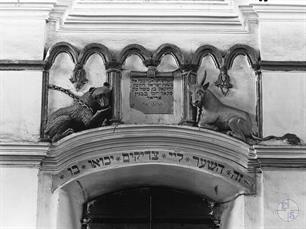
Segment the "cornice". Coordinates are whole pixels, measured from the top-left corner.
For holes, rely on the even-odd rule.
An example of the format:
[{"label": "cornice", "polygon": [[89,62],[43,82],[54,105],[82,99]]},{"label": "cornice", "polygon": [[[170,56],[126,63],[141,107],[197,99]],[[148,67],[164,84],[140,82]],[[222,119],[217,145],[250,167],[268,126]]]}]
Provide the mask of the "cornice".
[{"label": "cornice", "polygon": [[[262,70],[283,71],[306,71],[306,61],[270,61],[262,60],[258,62]],[[306,19],[306,14],[305,17]]]},{"label": "cornice", "polygon": [[[39,167],[42,161],[44,161],[43,170],[59,170],[62,166],[67,164],[80,158],[92,155],[100,150],[112,151],[130,147],[133,148],[150,146],[159,148],[166,147],[175,149],[184,148],[194,151],[204,151],[213,157],[218,157],[222,160],[229,161],[242,167],[252,173],[255,168],[306,168],[306,145],[295,146],[287,145],[259,145],[249,146],[237,140],[226,135],[211,131],[190,127],[162,125],[121,125],[117,127],[105,127],[81,132],[67,137],[53,145],[46,143],[0,143],[0,166],[19,167]],[[187,144],[191,144],[187,148]]]},{"label": "cornice", "polygon": [[8,18],[12,19],[13,18],[20,19],[20,17],[23,17],[23,19],[44,19],[48,18],[50,12],[53,8],[55,6],[56,0],[47,0],[45,1],[41,0],[37,0],[35,1],[18,1],[14,2],[10,1],[1,1],[0,4],[0,18]]},{"label": "cornice", "polygon": [[0,167],[39,167],[41,163],[42,159],[44,159],[47,153],[49,147],[49,143],[0,143]]},{"label": "cornice", "polygon": [[35,60],[0,60],[0,70],[43,70],[45,63],[45,61]]},{"label": "cornice", "polygon": [[305,21],[306,13],[306,6],[305,2],[301,4],[293,4],[295,3],[289,4],[251,4],[254,10],[258,15],[259,20],[262,21],[277,21],[275,22],[282,21],[286,22],[295,21]]},{"label": "cornice", "polygon": [[49,150],[43,166],[45,170],[54,170],[59,171],[68,164],[89,157],[105,153],[120,151],[131,149],[163,148],[191,152],[204,153],[210,157],[218,159],[233,164],[240,169],[246,171],[247,169],[249,157],[249,145],[223,134],[216,132],[192,127],[184,126],[156,125],[120,125],[118,126],[104,127],[86,131],[69,136],[52,145]]},{"label": "cornice", "polygon": [[[294,146],[286,145],[274,146],[254,145],[252,148],[254,153],[256,156],[257,164],[256,166],[260,168],[306,168],[306,145]],[[254,164],[254,160],[253,161]]]},{"label": "cornice", "polygon": [[[101,32],[105,33],[110,32],[141,32],[147,31],[154,32],[166,31],[168,32],[191,31],[199,33],[206,31],[242,33],[246,32],[242,26],[237,10],[232,7],[227,1],[181,1],[176,0],[170,1],[160,0],[162,1],[116,1],[105,0],[103,1],[75,0],[66,10],[62,7],[55,7],[54,12],[58,11],[60,13],[51,13],[50,20],[59,21],[58,15],[62,16],[58,29],[61,32]],[[54,19],[52,15],[56,15],[57,19]]]}]

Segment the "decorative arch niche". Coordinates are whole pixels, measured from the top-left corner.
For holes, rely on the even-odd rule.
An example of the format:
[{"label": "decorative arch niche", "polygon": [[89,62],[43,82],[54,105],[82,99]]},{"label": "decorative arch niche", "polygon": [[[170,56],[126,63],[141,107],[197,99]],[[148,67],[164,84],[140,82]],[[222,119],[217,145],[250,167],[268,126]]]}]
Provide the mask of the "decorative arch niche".
[{"label": "decorative arch niche", "polygon": [[[190,105],[190,99],[189,86],[195,83],[201,79],[203,73],[208,66],[212,74],[210,87],[219,98],[227,104],[236,106],[251,113],[259,136],[261,136],[261,130],[262,120],[260,91],[261,93],[261,77],[259,69],[259,52],[248,46],[239,44],[232,47],[228,51],[223,51],[211,45],[204,45],[200,47],[192,54],[184,52],[178,47],[172,44],[163,44],[153,51],[147,49],[141,45],[137,44],[132,44],[125,47],[122,51],[113,53],[104,45],[97,43],[89,44],[79,51],[79,50],[69,43],[64,42],[60,42],[51,47],[47,53],[44,74],[43,87],[41,135],[42,140],[44,140],[44,127],[46,123],[48,114],[48,86],[50,82],[50,70],[56,61],[58,55],[68,54],[74,66],[74,68],[69,79],[71,83],[73,92],[80,95],[86,91],[90,86],[101,86],[102,81],[108,81],[112,87],[113,91],[113,116],[112,121],[116,123],[129,123],[133,124],[154,123],[196,125],[196,110]],[[149,115],[137,113],[129,106],[127,110],[126,104],[127,93],[123,92],[129,87],[129,74],[135,70],[144,73],[136,73],[156,78],[156,74],[166,75],[170,72],[163,72],[163,66],[168,64],[173,67],[172,75],[175,77],[174,83],[175,87],[173,99],[175,101],[174,106],[174,111],[172,115],[164,114]],[[241,92],[241,85],[239,86],[241,79],[245,80],[247,78],[252,78],[251,82],[247,85],[253,92],[250,104],[240,106],[237,96],[242,96],[237,91]],[[252,76],[243,78],[243,76],[237,78],[235,70],[236,62],[241,59],[242,55],[249,63],[249,72]],[[133,63],[138,63],[138,67],[130,65],[126,65],[131,59]],[[101,78],[94,80],[90,79],[94,74],[96,78],[101,74]],[[95,71],[91,68],[97,65],[99,70]],[[245,91],[244,98],[249,97]]]}]

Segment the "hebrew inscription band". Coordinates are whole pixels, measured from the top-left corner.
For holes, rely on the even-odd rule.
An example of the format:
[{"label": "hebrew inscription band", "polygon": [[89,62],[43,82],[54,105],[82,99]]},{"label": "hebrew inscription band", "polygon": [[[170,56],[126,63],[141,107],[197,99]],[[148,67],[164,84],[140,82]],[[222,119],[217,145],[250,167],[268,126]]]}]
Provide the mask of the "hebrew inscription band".
[{"label": "hebrew inscription band", "polygon": [[225,178],[235,182],[250,190],[253,190],[255,183],[254,178],[222,162],[216,161],[215,159],[211,159],[193,153],[159,150],[144,150],[142,151],[130,151],[118,152],[111,154],[107,154],[81,161],[68,167],[60,172],[59,174],[54,175],[53,189],[55,189],[69,180],[80,175],[93,171],[101,170],[109,168],[140,163],[162,163],[173,164],[191,167],[207,171],[208,172]]},{"label": "hebrew inscription band", "polygon": [[157,78],[135,77],[131,77],[130,98],[130,103],[131,107],[140,111],[146,114],[173,114],[173,78]]}]

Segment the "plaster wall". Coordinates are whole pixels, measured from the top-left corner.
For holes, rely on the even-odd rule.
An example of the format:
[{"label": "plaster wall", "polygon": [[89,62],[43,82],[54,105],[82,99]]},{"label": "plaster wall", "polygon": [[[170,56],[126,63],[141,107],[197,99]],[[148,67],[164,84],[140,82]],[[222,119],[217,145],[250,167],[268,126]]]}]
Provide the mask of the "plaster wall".
[{"label": "plaster wall", "polygon": [[293,19],[300,14],[293,14],[285,21],[280,20],[274,21],[260,21],[260,39],[259,41],[262,60],[287,61],[306,61],[306,32],[305,15],[303,20],[297,21]]},{"label": "plaster wall", "polygon": [[262,174],[258,173],[256,175],[256,193],[249,195],[239,195],[234,199],[221,205],[222,212],[221,219],[221,223],[220,228],[223,229],[263,229],[263,189],[262,184],[263,178]]},{"label": "plaster wall", "polygon": [[269,135],[273,135],[280,136],[288,132],[297,134],[305,143],[306,141],[306,72],[299,72],[263,71],[263,121],[264,136]]},{"label": "plaster wall", "polygon": [[[276,170],[263,170],[263,187],[264,215],[263,213],[264,221],[264,229],[301,229],[305,228],[306,222],[306,216],[305,212],[306,208],[306,190],[305,186],[306,182],[306,169],[295,169],[297,170],[289,169],[280,170],[274,169]],[[295,202],[298,209],[298,215],[291,220],[287,221],[289,216],[289,210],[293,210],[296,206],[292,203]],[[284,212],[278,212],[281,208],[281,203],[287,200],[294,201],[290,202],[288,208],[286,206]]]},{"label": "plaster wall", "polygon": [[37,175],[38,173],[38,168],[14,168],[0,168],[0,225],[0,229],[35,229],[36,227],[37,197],[38,181]]},{"label": "plaster wall", "polygon": [[[42,72],[29,70],[25,71],[6,71],[0,70],[0,142],[27,141],[38,141],[40,124],[41,102]],[[11,9],[9,13],[3,9],[1,4],[1,8],[0,27],[1,34],[0,41],[0,60],[7,60],[11,61],[20,60],[32,60],[41,61],[43,58],[45,38],[45,22],[43,14],[31,11],[30,9],[24,11],[17,7]]]},{"label": "plaster wall", "polygon": [[39,137],[40,124],[41,104],[42,73],[39,71],[0,71],[0,138],[2,142],[21,141],[38,141]]},{"label": "plaster wall", "polygon": [[5,18],[0,19],[0,29],[1,33],[0,44],[0,59],[25,60],[42,60],[43,56],[45,37],[45,20],[30,19],[21,15],[14,17],[10,14],[9,19]]}]

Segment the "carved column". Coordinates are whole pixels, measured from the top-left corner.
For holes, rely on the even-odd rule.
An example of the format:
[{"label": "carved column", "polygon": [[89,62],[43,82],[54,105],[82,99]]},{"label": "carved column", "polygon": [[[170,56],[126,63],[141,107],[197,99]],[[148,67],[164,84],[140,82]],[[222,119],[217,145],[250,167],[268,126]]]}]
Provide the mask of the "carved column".
[{"label": "carved column", "polygon": [[45,141],[46,139],[44,132],[47,121],[48,109],[48,91],[49,75],[49,71],[50,67],[48,66],[44,69],[43,73],[42,86],[42,95],[41,114],[41,118],[40,135],[40,139],[41,141]]},{"label": "carved column", "polygon": [[121,64],[116,62],[110,62],[107,66],[107,79],[110,84],[112,88],[112,103],[113,112],[112,121],[116,123],[117,121],[117,123],[121,122],[121,103],[122,99],[121,90],[121,76],[122,78],[121,71]]},{"label": "carved column", "polygon": [[255,67],[254,69],[256,78],[256,115],[256,120],[258,128],[258,137],[263,137],[263,112],[262,108],[263,104],[262,99],[262,73],[260,68],[259,67]]},{"label": "carved column", "polygon": [[197,83],[197,66],[191,65],[184,66],[182,70],[182,77],[184,92],[183,90],[184,96],[184,113],[183,120],[180,124],[191,125],[191,126],[196,125],[197,108],[196,110],[196,108],[192,106],[190,87],[192,85]]},{"label": "carved column", "polygon": [[197,72],[198,66],[189,64],[191,65],[186,65],[181,68],[182,72],[183,91],[184,95],[184,113],[182,122],[180,124],[188,125],[192,126],[196,125],[197,110],[196,108],[192,106],[190,87],[192,85],[197,83]]}]

